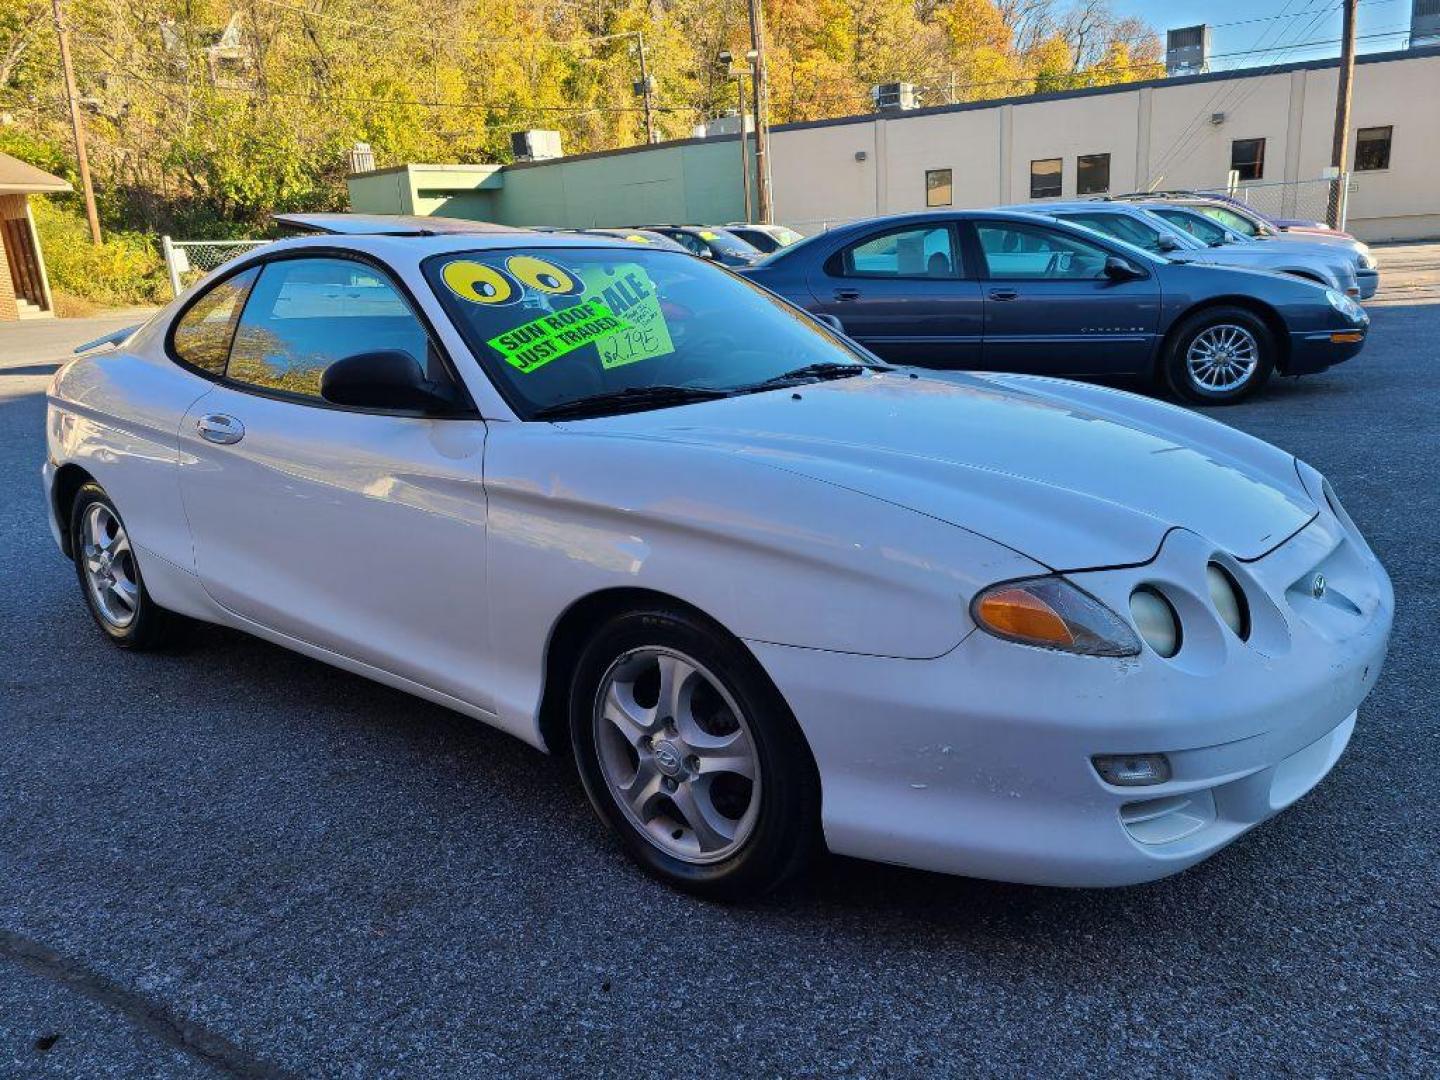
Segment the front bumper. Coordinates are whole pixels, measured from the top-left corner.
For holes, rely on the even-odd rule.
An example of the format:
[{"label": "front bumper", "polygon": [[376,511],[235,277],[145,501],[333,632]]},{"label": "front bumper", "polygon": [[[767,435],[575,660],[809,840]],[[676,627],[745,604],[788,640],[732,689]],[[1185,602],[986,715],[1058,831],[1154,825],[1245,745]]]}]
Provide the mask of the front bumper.
[{"label": "front bumper", "polygon": [[1358,268],[1356,272],[1357,284],[1360,291],[1360,299],[1364,300],[1372,298],[1378,290],[1380,279],[1379,269],[1372,269]]},{"label": "front bumper", "polygon": [[1317,331],[1294,332],[1290,333],[1290,350],[1283,374],[1294,376],[1318,373],[1354,357],[1363,349],[1369,328],[1368,323]]},{"label": "front bumper", "polygon": [[[1070,578],[1117,610],[1128,610],[1128,595],[1139,583],[1159,584],[1174,601],[1188,636],[1171,661],[1148,652],[1128,660],[1107,660],[1009,644],[976,630],[944,658],[921,662],[750,644],[791,705],[815,755],[822,783],[826,843],[837,853],[943,872],[1045,885],[1112,886],[1149,881],[1191,866],[1276,813],[1318,783],[1342,753],[1354,729],[1356,709],[1378,678],[1388,644],[1394,601],[1387,575],[1366,546],[1327,511],[1279,548],[1251,564],[1235,562],[1189,531],[1172,530],[1156,559],[1143,567],[1072,574]],[[1254,613],[1251,637],[1244,643],[1223,628],[1209,607],[1203,569],[1212,557],[1227,562],[1247,592]],[[1090,762],[1095,754],[1166,753],[1172,779],[1150,787],[1116,788],[1102,781]],[[1313,597],[1309,584],[1319,572],[1331,583],[1325,597]]]}]

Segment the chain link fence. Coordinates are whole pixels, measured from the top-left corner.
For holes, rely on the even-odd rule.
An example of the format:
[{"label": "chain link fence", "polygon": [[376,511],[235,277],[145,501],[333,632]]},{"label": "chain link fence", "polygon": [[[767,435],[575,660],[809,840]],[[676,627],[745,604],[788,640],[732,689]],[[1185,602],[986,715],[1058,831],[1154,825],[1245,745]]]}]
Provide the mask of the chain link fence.
[{"label": "chain link fence", "polygon": [[174,295],[178,295],[187,287],[230,260],[268,242],[263,240],[205,241],[175,241],[167,235],[162,237],[162,248],[168,276]]},{"label": "chain link fence", "polygon": [[1339,208],[1337,228],[1345,230],[1350,196],[1356,186],[1350,173],[1338,179],[1325,178],[1299,181],[1249,181],[1206,190],[1211,193],[1233,198],[1268,216],[1279,219],[1292,219],[1322,222],[1328,221],[1332,198],[1338,196]]}]

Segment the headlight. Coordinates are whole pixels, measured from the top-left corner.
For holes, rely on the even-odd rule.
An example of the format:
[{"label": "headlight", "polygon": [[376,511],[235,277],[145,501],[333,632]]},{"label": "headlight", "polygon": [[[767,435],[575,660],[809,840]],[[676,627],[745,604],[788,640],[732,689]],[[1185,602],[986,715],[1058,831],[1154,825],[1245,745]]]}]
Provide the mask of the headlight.
[{"label": "headlight", "polygon": [[1357,262],[1360,268],[1370,270],[1378,269],[1378,261],[1368,251],[1364,251],[1359,254]]},{"label": "headlight", "polygon": [[1132,617],[1142,639],[1155,653],[1163,658],[1173,657],[1179,650],[1183,638],[1179,619],[1169,601],[1157,590],[1149,586],[1143,586],[1132,592],[1130,604]]},{"label": "headlight", "polygon": [[1328,303],[1339,313],[1356,322],[1363,321],[1364,315],[1363,309],[1352,299],[1333,289],[1326,289],[1325,293]]},{"label": "headlight", "polygon": [[982,629],[1005,640],[1086,655],[1116,657],[1134,656],[1140,652],[1140,643],[1125,621],[1103,604],[1062,577],[1048,576],[997,584],[978,593],[971,605],[972,618]]},{"label": "headlight", "polygon": [[1208,590],[1211,601],[1221,619],[1239,639],[1246,640],[1249,635],[1249,615],[1247,603],[1238,583],[1228,570],[1216,563],[1212,562],[1207,565],[1206,572]]}]

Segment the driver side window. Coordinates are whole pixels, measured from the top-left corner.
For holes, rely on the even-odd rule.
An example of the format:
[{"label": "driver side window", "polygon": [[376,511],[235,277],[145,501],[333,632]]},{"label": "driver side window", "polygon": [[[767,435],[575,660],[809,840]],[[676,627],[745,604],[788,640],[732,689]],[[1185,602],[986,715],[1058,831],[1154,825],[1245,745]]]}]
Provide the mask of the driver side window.
[{"label": "driver side window", "polygon": [[1080,238],[1038,226],[1005,222],[984,222],[977,224],[976,231],[991,279],[1014,280],[1097,280],[1105,277],[1105,266],[1109,252]]},{"label": "driver side window", "polygon": [[268,262],[254,285],[236,330],[226,373],[227,379],[260,389],[319,399],[322,375],[332,363],[357,354],[385,350],[401,351],[413,357],[432,379],[448,380],[427,334],[405,299],[382,272],[363,262],[336,258],[297,258]]}]

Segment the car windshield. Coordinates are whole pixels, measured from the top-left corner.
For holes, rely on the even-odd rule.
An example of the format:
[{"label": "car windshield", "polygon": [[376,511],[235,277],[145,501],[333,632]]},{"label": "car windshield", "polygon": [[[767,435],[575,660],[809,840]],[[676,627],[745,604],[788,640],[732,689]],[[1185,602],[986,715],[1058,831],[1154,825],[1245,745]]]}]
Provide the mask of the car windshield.
[{"label": "car windshield", "polygon": [[1200,213],[1182,209],[1166,207],[1154,207],[1149,211],[1208,245],[1229,243],[1233,235],[1218,222]]},{"label": "car windshield", "polygon": [[695,234],[713,249],[724,254],[752,257],[756,254],[758,249],[752,245],[727,232],[713,229],[696,229]]},{"label": "car windshield", "polygon": [[472,351],[503,394],[524,418],[584,399],[627,391],[626,407],[642,404],[640,392],[658,388],[727,393],[751,390],[794,371],[838,364],[859,369],[870,363],[841,338],[799,310],[729,272],[685,254],[635,246],[622,248],[543,248],[457,252],[431,257],[422,265],[427,279]]},{"label": "car windshield", "polygon": [[1254,237],[1261,234],[1265,231],[1262,226],[1243,215],[1227,207],[1211,204],[1195,207],[1200,213],[1217,221],[1228,228],[1247,237]]}]

